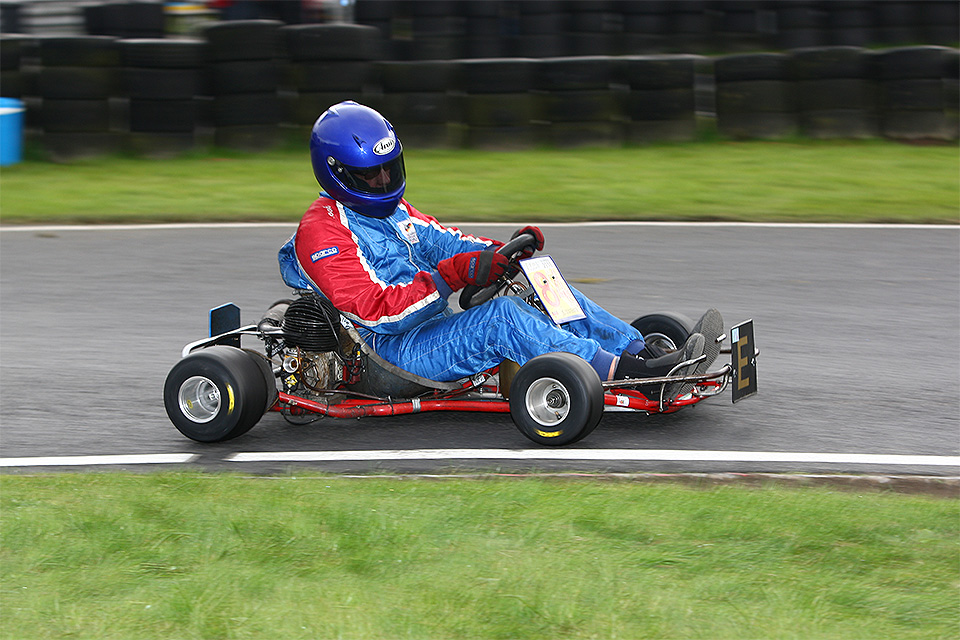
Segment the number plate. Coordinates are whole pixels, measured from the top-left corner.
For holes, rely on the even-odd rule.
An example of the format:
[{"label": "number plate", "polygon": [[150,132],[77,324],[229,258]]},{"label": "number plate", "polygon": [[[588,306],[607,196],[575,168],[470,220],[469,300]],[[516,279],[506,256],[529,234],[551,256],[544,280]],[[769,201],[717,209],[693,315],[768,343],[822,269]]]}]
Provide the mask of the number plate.
[{"label": "number plate", "polygon": [[[209,313],[210,337],[214,337],[240,328],[240,311],[239,307],[232,303],[228,303],[212,309]],[[240,348],[240,336],[236,335],[224,340],[219,343]]]},{"label": "number plate", "polygon": [[558,325],[563,323],[585,318],[586,316],[553,260],[551,256],[539,256],[520,261],[520,265],[527,279],[536,292],[552,320]]},{"label": "number plate", "polygon": [[732,399],[734,403],[757,393],[757,373],[753,321],[748,320],[735,326],[731,330],[731,362],[733,369],[731,382],[732,386]]}]

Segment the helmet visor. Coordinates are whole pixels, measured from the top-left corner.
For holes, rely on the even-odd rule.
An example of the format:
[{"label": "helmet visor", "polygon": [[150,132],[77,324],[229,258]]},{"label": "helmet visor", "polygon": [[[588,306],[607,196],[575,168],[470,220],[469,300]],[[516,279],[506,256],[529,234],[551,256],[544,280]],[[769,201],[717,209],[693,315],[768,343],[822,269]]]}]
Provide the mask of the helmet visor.
[{"label": "helmet visor", "polygon": [[330,157],[332,171],[339,181],[350,191],[374,195],[384,195],[395,192],[404,185],[405,177],[405,171],[402,154],[388,162],[370,167],[352,167],[345,165]]}]

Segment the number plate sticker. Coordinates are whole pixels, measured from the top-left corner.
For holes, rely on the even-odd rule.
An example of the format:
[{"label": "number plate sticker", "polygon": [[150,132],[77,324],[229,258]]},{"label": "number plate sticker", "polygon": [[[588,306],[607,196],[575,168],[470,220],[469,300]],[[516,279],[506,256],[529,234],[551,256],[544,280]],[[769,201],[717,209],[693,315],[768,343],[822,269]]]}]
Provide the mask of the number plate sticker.
[{"label": "number plate sticker", "polygon": [[586,316],[553,260],[551,256],[539,256],[520,261],[520,265],[527,279],[536,292],[552,320],[558,325],[564,323],[585,318]]},{"label": "number plate sticker", "polygon": [[733,368],[732,377],[732,399],[734,403],[757,393],[757,373],[753,321],[748,320],[731,328],[731,364]]}]

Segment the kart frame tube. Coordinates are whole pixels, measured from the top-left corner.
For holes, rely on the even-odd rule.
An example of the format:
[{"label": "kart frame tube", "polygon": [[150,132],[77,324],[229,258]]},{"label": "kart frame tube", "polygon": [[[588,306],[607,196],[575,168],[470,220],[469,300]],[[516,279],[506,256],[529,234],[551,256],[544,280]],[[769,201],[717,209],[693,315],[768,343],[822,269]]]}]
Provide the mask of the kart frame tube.
[{"label": "kart frame tube", "polygon": [[354,401],[335,404],[324,404],[295,396],[279,391],[278,400],[270,410],[279,411],[284,407],[301,408],[311,412],[337,418],[357,418],[369,416],[390,416],[435,411],[465,411],[499,413],[510,413],[509,401],[496,399],[482,400],[411,399],[394,402],[377,400],[363,401]]}]

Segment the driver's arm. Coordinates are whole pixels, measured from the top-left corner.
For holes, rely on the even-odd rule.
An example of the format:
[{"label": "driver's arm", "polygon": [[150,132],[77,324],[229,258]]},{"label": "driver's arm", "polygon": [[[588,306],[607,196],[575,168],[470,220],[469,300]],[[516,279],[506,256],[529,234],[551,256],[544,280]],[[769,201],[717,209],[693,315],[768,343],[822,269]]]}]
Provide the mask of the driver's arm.
[{"label": "driver's arm", "polygon": [[468,234],[455,227],[442,225],[437,219],[422,213],[404,200],[400,203],[405,207],[416,228],[419,241],[414,248],[428,262],[436,266],[441,261],[461,253],[490,249],[495,249],[502,246],[502,242],[476,235]]},{"label": "driver's arm", "polygon": [[493,283],[503,275],[507,268],[509,261],[507,257],[494,251],[484,250],[461,253],[440,261],[436,270],[431,274],[438,291],[444,298],[468,285],[475,285],[481,287],[486,287]]}]

